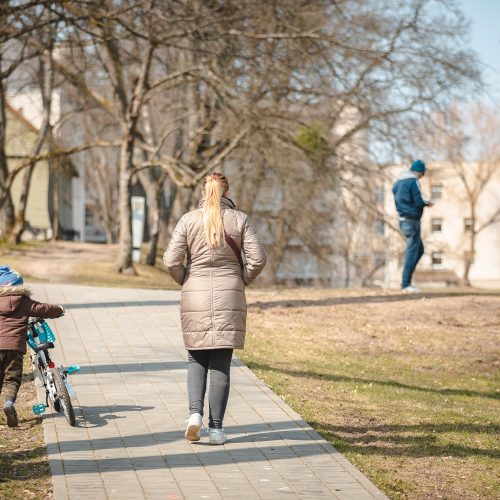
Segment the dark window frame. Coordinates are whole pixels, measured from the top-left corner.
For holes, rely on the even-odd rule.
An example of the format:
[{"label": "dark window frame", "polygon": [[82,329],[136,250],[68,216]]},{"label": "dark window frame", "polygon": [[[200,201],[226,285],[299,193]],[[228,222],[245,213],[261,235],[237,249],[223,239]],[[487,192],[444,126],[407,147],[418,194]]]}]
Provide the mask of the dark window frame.
[{"label": "dark window frame", "polygon": [[443,269],[444,265],[444,252],[442,251],[433,251],[431,254],[431,265],[433,269]]},{"label": "dark window frame", "polygon": [[442,233],[443,229],[443,218],[439,217],[435,217],[431,219],[431,232],[434,233]]},{"label": "dark window frame", "polygon": [[473,228],[473,219],[469,217],[463,219],[464,221],[464,232],[472,232]]},{"label": "dark window frame", "polygon": [[443,184],[439,183],[435,183],[437,184],[431,184],[431,201],[434,201],[442,198],[443,192]]}]

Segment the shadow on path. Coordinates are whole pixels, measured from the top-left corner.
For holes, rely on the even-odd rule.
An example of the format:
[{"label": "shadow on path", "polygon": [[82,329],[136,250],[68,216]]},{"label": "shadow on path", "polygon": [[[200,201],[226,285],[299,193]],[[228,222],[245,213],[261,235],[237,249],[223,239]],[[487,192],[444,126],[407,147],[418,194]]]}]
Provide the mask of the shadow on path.
[{"label": "shadow on path", "polygon": [[133,373],[176,370],[185,369],[187,368],[187,361],[166,361],[162,362],[139,362],[93,365],[80,365],[81,369],[79,376],[83,375],[96,374],[117,373],[115,374],[126,373]]},{"label": "shadow on path", "polygon": [[[52,446],[58,447],[63,454],[69,452],[82,452],[82,458],[64,459],[60,468],[58,460],[52,460],[55,474],[73,475],[111,471],[123,472],[129,471],[177,469],[218,465],[255,463],[288,459],[298,456],[306,458],[331,454],[321,444],[314,442],[316,433],[294,421],[281,421],[272,423],[261,422],[240,426],[230,426],[226,427],[230,439],[225,446],[205,451],[206,435],[200,443],[193,443],[197,452],[168,452],[168,444],[184,439],[182,429],[142,434],[63,441]],[[312,422],[311,425],[337,440],[340,452],[349,451],[360,454],[371,455],[420,458],[429,457],[485,457],[500,458],[500,451],[450,443],[442,443],[439,435],[449,433],[487,433],[493,436],[499,432],[500,426],[495,424],[453,423],[392,424],[351,426],[334,425]],[[86,407],[81,408],[87,419],[91,415],[104,423],[113,418],[120,418],[115,413],[135,411],[146,411],[154,407],[126,405]],[[13,464],[20,460],[36,461],[47,452],[45,447],[38,447],[26,454],[24,450],[8,454],[8,461]],[[139,456],[127,452],[127,448],[137,448],[156,447],[158,454]],[[34,467],[29,470],[29,478],[34,479],[49,476],[49,470]],[[112,458],[84,458],[86,453],[96,452],[98,456],[107,450],[115,450]],[[116,450],[123,450],[123,456],[116,456]],[[241,443],[249,443],[250,446],[241,447]]]},{"label": "shadow on path", "polygon": [[[81,369],[78,376],[84,375],[101,374],[114,374],[133,373],[165,371],[165,372],[173,370],[187,370],[188,364],[187,360],[181,360],[177,361],[140,362],[139,362],[93,365],[80,365]],[[235,368],[245,366],[240,359],[233,358],[230,365]]]},{"label": "shadow on path", "polygon": [[63,304],[67,310],[74,309],[109,308],[118,307],[134,307],[157,306],[170,306],[179,305],[179,300],[145,300],[143,301],[127,301],[105,302],[72,303]]},{"label": "shadow on path", "polygon": [[[182,453],[166,451],[166,444],[183,439],[183,431],[179,430],[148,434],[95,439],[91,441],[85,440],[64,441],[59,444],[61,452],[86,451],[90,452],[124,448],[122,457],[96,459],[63,459],[64,472],[55,472],[68,474],[93,473],[109,471],[119,471],[188,468],[204,465],[220,465],[274,461],[298,457],[316,457],[331,453],[320,444],[306,441],[313,439],[306,430],[299,427],[293,422],[280,422],[275,424],[258,424],[249,426],[227,428],[229,435],[233,432],[247,432],[247,435],[230,438],[226,445],[209,451],[203,451],[207,440],[194,444],[198,449],[196,453],[190,452]],[[359,436],[352,438],[342,436],[342,447],[361,454],[387,456],[436,457],[453,455],[455,457],[476,457],[480,456],[500,458],[500,451],[452,444],[447,445],[436,443],[434,432],[466,431],[471,432],[496,432],[494,426],[467,424],[436,424],[388,425],[369,427],[356,427],[328,426],[314,423],[326,433],[333,435],[340,432],[358,433]],[[129,456],[125,448],[154,446],[161,445],[161,452],[155,455],[137,456]],[[231,443],[245,443],[260,443],[259,446],[239,447],[232,448]],[[279,443],[261,444],[271,439],[276,441],[283,440],[303,441],[299,443]],[[426,435],[408,436],[404,434],[410,432],[428,433]],[[35,478],[46,475],[45,471],[38,477],[35,470]],[[377,435],[363,434],[376,431]],[[53,471],[60,471],[60,467],[54,467]],[[278,429],[269,429],[272,425]]]},{"label": "shadow on path", "polygon": [[[88,428],[102,427],[108,424],[112,420],[127,418],[126,415],[118,415],[116,414],[127,412],[139,412],[154,409],[154,406],[124,405],[112,405],[110,406],[80,406],[79,409],[81,414],[77,415],[77,426]],[[60,442],[64,445],[65,442]]]}]

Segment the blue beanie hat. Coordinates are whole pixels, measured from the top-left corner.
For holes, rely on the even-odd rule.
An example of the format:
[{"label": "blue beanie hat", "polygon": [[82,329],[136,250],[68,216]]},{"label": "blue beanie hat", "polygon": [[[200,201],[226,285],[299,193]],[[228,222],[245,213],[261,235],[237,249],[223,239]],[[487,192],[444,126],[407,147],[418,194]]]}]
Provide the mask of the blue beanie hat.
[{"label": "blue beanie hat", "polygon": [[421,160],[415,160],[411,165],[410,170],[413,171],[423,173],[425,173],[426,169],[426,167],[425,163]]},{"label": "blue beanie hat", "polygon": [[0,266],[0,286],[14,286],[23,285],[24,281],[20,274],[8,266]]}]

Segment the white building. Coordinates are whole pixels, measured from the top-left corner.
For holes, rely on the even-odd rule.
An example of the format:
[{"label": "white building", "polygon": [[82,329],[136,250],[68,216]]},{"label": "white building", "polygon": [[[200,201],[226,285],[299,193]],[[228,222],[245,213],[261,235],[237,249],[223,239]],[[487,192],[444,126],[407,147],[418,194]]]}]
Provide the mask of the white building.
[{"label": "white building", "polygon": [[[414,282],[423,286],[428,285],[459,284],[462,280],[466,261],[471,251],[472,228],[475,227],[475,253],[469,273],[469,279],[472,286],[491,288],[500,288],[500,165],[495,165],[477,162],[470,162],[462,165],[454,165],[450,163],[428,163],[426,175],[421,179],[422,194],[424,198],[434,201],[434,206],[425,208],[421,223],[425,253],[417,267],[414,277]],[[388,229],[386,237],[386,256],[385,285],[389,288],[396,288],[400,286],[405,244],[400,232]],[[387,183],[386,209],[389,221],[395,226],[399,224],[391,190],[392,186],[402,168],[393,167],[390,172],[390,179]],[[475,217],[464,182],[472,189],[478,189],[487,168],[491,168],[491,176],[480,191],[474,208]],[[460,171],[464,174],[461,180]]]}]

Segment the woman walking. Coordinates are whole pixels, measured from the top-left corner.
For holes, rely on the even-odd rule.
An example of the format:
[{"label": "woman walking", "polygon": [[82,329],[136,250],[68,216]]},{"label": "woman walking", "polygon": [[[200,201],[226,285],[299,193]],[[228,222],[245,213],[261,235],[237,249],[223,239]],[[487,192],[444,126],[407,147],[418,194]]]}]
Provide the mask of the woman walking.
[{"label": "woman walking", "polygon": [[223,444],[227,439],[223,429],[223,421],[229,395],[230,367],[233,349],[243,348],[246,330],[246,310],[245,287],[255,279],[265,266],[266,255],[253,226],[245,214],[236,210],[233,202],[227,197],[229,188],[227,178],[219,173],[212,173],[203,180],[203,195],[199,209],[188,212],[178,222],[163,258],[165,266],[175,281],[182,285],[180,312],[184,344],[188,352],[188,366],[187,383],[190,415],[185,434],[187,440],[196,442],[200,439],[208,372],[210,371],[209,406],[209,444]]}]

